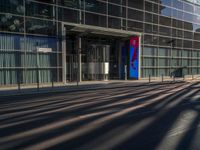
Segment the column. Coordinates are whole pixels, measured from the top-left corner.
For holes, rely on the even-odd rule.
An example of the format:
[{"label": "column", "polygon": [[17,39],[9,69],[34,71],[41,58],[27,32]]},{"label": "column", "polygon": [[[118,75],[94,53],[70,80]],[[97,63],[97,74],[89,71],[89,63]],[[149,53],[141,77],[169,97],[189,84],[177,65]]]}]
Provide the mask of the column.
[{"label": "column", "polygon": [[82,43],[82,38],[80,37],[78,37],[78,81],[81,82],[82,80],[82,64],[81,66],[82,62],[81,57],[81,53],[82,45],[81,47]]},{"label": "column", "polygon": [[66,30],[64,26],[64,24],[62,24],[62,80],[65,85],[66,83]]}]

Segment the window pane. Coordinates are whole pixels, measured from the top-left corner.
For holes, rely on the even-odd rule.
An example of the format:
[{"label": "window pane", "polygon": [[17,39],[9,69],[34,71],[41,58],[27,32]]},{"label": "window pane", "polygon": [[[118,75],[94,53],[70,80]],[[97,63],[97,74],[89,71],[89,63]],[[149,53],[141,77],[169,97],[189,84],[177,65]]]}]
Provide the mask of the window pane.
[{"label": "window pane", "polygon": [[24,14],[25,9],[23,5],[23,0],[1,0],[0,3],[0,12],[9,13],[20,14]]},{"label": "window pane", "polygon": [[44,20],[34,19],[30,18],[26,18],[26,31],[27,33],[36,34],[40,34],[52,36],[55,36],[56,33],[55,22]]},{"label": "window pane", "polygon": [[1,17],[0,24],[0,31],[4,31],[17,32],[24,32],[24,18],[22,17],[15,16],[11,14],[0,14],[0,19]]},{"label": "window pane", "polygon": [[26,1],[26,9],[29,11],[26,11],[26,15],[29,16],[31,16],[41,18],[45,18],[52,19],[53,17],[53,6],[49,5],[36,3],[32,2]]}]

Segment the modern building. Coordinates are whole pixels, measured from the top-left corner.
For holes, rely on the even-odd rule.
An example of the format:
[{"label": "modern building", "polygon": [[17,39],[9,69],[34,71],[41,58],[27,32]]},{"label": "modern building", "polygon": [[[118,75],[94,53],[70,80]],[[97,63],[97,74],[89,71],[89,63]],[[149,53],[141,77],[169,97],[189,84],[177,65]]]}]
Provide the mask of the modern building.
[{"label": "modern building", "polygon": [[22,84],[55,82],[69,82],[73,81],[121,79],[138,79],[150,76],[158,77],[162,75],[166,76],[188,74],[200,74],[200,0],[0,0],[0,85]]}]

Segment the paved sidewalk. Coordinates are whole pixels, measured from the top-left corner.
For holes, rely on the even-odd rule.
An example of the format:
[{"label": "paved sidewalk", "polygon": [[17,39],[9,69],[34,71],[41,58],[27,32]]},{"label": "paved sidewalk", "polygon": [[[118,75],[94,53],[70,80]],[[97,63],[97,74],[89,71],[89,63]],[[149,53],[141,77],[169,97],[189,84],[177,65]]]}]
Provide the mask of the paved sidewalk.
[{"label": "paved sidewalk", "polygon": [[[38,90],[37,85],[21,86],[19,90],[18,86],[14,86],[8,87],[10,86],[4,87],[0,87],[0,96],[18,95],[31,94],[47,93],[62,92],[69,92],[76,91],[93,89],[106,88],[112,88],[113,85],[121,87],[122,86],[138,86],[146,84],[149,84],[149,78],[145,78],[147,79],[135,80],[119,80],[99,81],[84,81],[77,84],[76,82],[64,84],[62,83],[58,83],[41,85],[40,85]],[[190,78],[182,79],[184,78],[175,78],[175,81],[173,78],[165,77],[163,83],[170,82],[168,83],[175,82],[179,82],[192,81],[192,79]],[[155,84],[162,83],[162,78],[151,78],[150,80],[150,84]]]}]

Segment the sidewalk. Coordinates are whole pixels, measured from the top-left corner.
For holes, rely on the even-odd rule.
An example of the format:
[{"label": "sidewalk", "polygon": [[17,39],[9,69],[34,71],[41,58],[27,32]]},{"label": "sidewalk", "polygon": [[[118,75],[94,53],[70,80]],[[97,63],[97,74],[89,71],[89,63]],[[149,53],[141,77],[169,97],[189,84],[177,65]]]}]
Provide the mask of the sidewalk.
[{"label": "sidewalk", "polygon": [[40,84],[38,89],[36,83],[35,85],[21,86],[19,90],[18,86],[14,86],[0,87],[0,97],[9,96],[21,95],[32,94],[36,94],[53,93],[71,92],[75,91],[92,90],[103,88],[108,88],[126,86],[139,86],[149,84],[168,83],[179,82],[191,81],[193,79],[189,78],[184,79],[182,78],[175,78],[175,80],[172,78],[167,78],[165,77],[163,82],[162,83],[162,78],[151,78],[149,83],[149,78],[142,79],[138,80],[119,80],[99,81],[84,81],[77,84],[76,82],[64,84],[62,83],[46,84],[41,85]]}]

